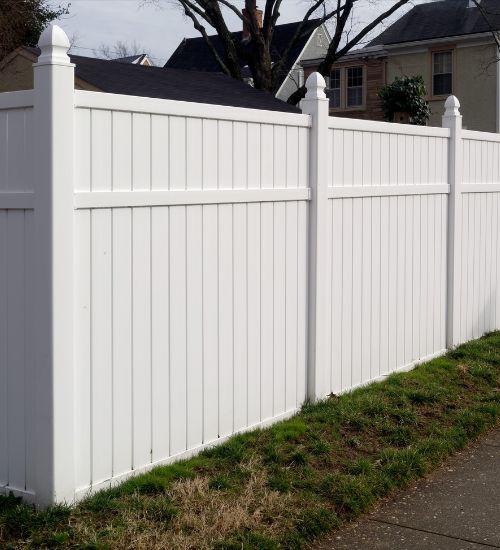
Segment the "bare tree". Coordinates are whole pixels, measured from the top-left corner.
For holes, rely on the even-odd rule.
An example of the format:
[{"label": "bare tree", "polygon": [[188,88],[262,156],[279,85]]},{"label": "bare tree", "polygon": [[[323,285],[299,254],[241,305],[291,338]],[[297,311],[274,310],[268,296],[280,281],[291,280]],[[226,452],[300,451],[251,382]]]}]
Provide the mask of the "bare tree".
[{"label": "bare tree", "polygon": [[80,34],[78,31],[74,31],[68,36],[70,44],[70,46],[69,53],[74,54],[76,49],[77,51],[80,47]]},{"label": "bare tree", "polygon": [[68,8],[60,5],[54,6],[46,0],[0,0],[0,60],[19,46],[36,46],[39,36],[46,26],[53,20],[68,12]]},{"label": "bare tree", "polygon": [[113,45],[101,44],[98,48],[94,50],[94,56],[110,60],[138,55],[145,53],[148,53],[143,46],[135,41],[129,42],[119,40]]},{"label": "bare tree", "polygon": [[[293,48],[313,29],[329,21],[334,27],[333,37],[325,57],[318,69],[325,76],[329,74],[334,63],[362,41],[373,29],[411,0],[394,0],[391,6],[356,33],[349,33],[354,10],[361,0],[312,0],[305,9],[303,18],[290,41],[274,63],[271,57],[271,50],[274,31],[279,20],[283,0],[266,0],[263,10],[261,24],[255,0],[245,0],[245,9],[239,9],[234,2],[227,0],[171,0],[176,4],[180,5],[195,28],[199,31],[220,67],[222,72],[236,79],[242,80],[241,66],[248,66],[256,88],[276,93],[279,88]],[[240,39],[229,31],[224,11],[229,10],[239,18],[247,31],[244,38]],[[213,28],[222,43],[223,53],[219,53],[208,34],[206,26]],[[304,97],[306,90],[303,85],[287,100],[295,105]],[[157,4],[162,0],[148,0]]]}]

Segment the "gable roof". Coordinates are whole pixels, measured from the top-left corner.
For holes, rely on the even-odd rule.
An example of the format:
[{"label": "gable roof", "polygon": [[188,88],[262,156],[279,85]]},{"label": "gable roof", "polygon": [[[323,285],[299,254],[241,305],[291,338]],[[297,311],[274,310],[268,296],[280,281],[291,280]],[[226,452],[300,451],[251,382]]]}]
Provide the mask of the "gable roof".
[{"label": "gable roof", "polygon": [[151,61],[149,58],[148,54],[144,53],[143,54],[139,54],[128,56],[112,59],[115,61],[123,63],[142,64],[146,61],[152,65]]},{"label": "gable roof", "polygon": [[481,6],[489,16],[487,22],[477,7],[468,8],[469,0],[442,0],[416,6],[368,44],[368,46],[397,44],[408,42],[414,42],[441,38],[489,32],[491,24],[494,29],[500,30],[500,0],[482,0]]},{"label": "gable roof", "polygon": [[[222,71],[202,36],[196,38],[185,38],[179,45],[165,65],[165,68],[214,72]],[[271,62],[277,62],[295,34],[300,22],[276,25],[273,37],[271,51]],[[284,67],[281,81],[283,81],[296,62],[312,34],[318,27],[318,19],[314,19],[305,24],[304,35],[292,49]],[[209,37],[214,47],[221,58],[225,58],[223,44],[217,34]],[[231,33],[237,41],[242,41],[242,31]],[[243,61],[239,65],[244,68]]]},{"label": "gable roof", "polygon": [[[172,100],[285,112],[300,112],[298,108],[277,99],[270,93],[254,89],[243,82],[230,78],[223,74],[160,68],[80,56],[70,55],[71,62],[75,64],[75,78],[87,83],[102,92]],[[24,48],[32,53],[37,58],[41,51],[36,48]]]}]

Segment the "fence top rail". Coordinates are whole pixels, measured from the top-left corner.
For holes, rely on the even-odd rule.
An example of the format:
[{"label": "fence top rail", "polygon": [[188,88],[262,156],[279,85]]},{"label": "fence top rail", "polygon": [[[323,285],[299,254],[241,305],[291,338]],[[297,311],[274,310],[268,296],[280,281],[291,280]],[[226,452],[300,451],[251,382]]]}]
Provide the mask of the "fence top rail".
[{"label": "fence top rail", "polygon": [[463,130],[462,135],[463,139],[472,140],[482,141],[495,142],[500,142],[500,134],[487,132],[475,131],[467,130]]},{"label": "fence top rail", "polygon": [[243,122],[249,122],[300,127],[311,127],[311,121],[309,115],[235,107],[152,98],[76,90],[75,95],[75,107],[85,108],[175,116]]},{"label": "fence top rail", "polygon": [[419,126],[385,122],[337,117],[329,117],[329,129],[352,130],[376,133],[394,134],[433,137],[450,138],[450,131],[446,128]]},{"label": "fence top rail", "polygon": [[25,91],[5,92],[0,94],[0,110],[27,108],[33,107],[34,103],[34,90],[23,90]]},{"label": "fence top rail", "polygon": [[74,209],[99,208],[140,207],[188,205],[225,204],[236,204],[274,202],[306,201],[310,200],[310,188],[268,188],[266,189],[227,189],[193,190],[143,191],[109,191],[75,192],[74,197]]}]

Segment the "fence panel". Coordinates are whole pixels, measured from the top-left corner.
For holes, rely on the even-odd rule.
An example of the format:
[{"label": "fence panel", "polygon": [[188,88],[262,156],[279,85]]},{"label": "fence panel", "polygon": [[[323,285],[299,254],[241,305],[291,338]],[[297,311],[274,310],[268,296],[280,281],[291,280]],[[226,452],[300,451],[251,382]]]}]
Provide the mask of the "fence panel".
[{"label": "fence panel", "polygon": [[500,324],[500,291],[498,284],[500,251],[499,226],[500,191],[500,140],[497,135],[468,131],[463,131],[463,177],[462,196],[461,261],[460,280],[461,298],[460,303],[461,307],[457,313],[460,317],[460,341],[463,342],[480,336],[486,332],[497,329]]},{"label": "fence panel", "polygon": [[34,277],[33,182],[32,172],[33,146],[33,114],[31,93],[20,92],[0,95],[0,442],[0,488],[18,494],[33,494],[35,489],[33,448],[34,442],[34,329],[33,322],[34,300]]},{"label": "fence panel", "polygon": [[[307,127],[284,125],[278,115],[276,124],[152,113],[119,111],[80,107],[77,112],[77,165],[90,167],[81,171],[76,193],[94,201],[91,208],[84,204],[76,210],[77,258],[77,484],[80,491],[160,461],[178,456],[238,431],[296,410],[305,399],[306,299],[306,202],[286,193],[297,188],[307,198]],[[114,196],[124,191],[146,191],[142,206],[113,207]],[[215,198],[198,204],[190,191]],[[150,203],[156,192],[162,193],[165,205]],[[175,194],[188,199],[172,205],[169,198]],[[224,192],[237,193],[221,203],[218,197]],[[255,198],[239,193],[257,189]],[[265,194],[274,189],[271,201]]]},{"label": "fence panel", "polygon": [[441,129],[404,127],[354,120],[330,119],[330,155],[328,249],[330,318],[328,328],[331,339],[327,386],[332,393],[347,390],[410,365],[416,361],[442,351],[445,347],[445,325],[447,206],[448,179],[447,170],[448,132]]}]

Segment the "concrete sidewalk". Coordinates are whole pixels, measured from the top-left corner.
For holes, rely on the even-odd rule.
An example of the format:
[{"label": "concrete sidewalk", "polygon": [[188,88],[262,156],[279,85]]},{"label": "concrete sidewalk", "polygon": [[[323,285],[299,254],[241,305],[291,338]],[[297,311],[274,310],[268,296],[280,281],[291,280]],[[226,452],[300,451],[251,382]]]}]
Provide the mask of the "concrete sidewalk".
[{"label": "concrete sidewalk", "polygon": [[483,550],[500,547],[500,429],[496,429],[473,446],[450,459],[429,477],[416,483],[409,489],[399,494],[392,500],[383,502],[377,509],[354,524],[340,531],[317,546],[317,550]]}]

